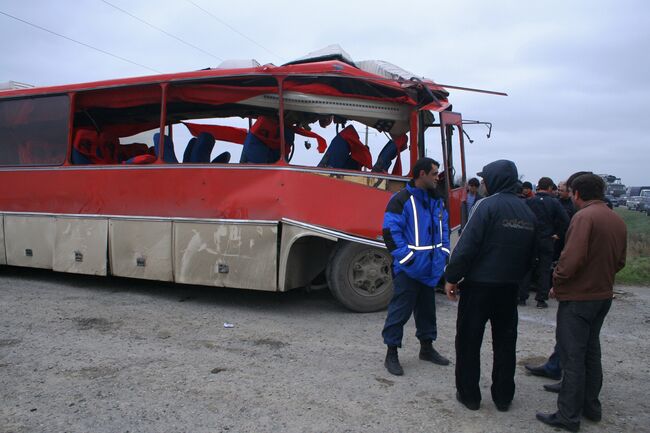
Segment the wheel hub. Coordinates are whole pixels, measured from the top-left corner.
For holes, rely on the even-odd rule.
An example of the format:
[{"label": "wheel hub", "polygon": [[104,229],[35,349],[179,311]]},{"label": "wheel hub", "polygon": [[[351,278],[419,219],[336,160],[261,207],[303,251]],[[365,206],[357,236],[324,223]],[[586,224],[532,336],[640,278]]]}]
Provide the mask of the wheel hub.
[{"label": "wheel hub", "polygon": [[373,251],[366,251],[356,257],[350,268],[350,280],[352,288],[358,293],[365,296],[371,296],[383,291],[390,282],[390,260],[383,254]]}]

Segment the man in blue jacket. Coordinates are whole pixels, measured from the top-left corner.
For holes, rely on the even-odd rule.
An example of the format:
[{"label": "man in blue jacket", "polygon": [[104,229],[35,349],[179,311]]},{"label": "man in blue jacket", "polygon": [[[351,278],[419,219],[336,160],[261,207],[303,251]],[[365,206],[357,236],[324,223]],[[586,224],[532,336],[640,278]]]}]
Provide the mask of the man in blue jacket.
[{"label": "man in blue jacket", "polygon": [[498,160],[485,166],[478,175],[482,177],[488,196],[476,203],[472,209],[467,223],[451,257],[445,272],[446,283],[445,290],[449,299],[456,300],[459,286],[460,290],[455,346],[456,350],[456,398],[470,410],[476,410],[480,408],[481,394],[479,386],[480,370],[480,352],[486,321],[491,321],[494,358],[491,390],[492,398],[499,411],[507,411],[514,396],[515,386],[514,380],[516,357],[518,285],[533,263],[537,238],[536,217],[528,206],[516,194],[518,178],[517,168],[512,161]]},{"label": "man in blue jacket", "polygon": [[403,371],[398,358],[398,349],[401,345],[404,325],[413,313],[416,326],[416,336],[421,344],[419,358],[440,365],[448,365],[449,361],[434,349],[432,343],[437,337],[436,317],[434,293],[436,285],[442,276],[449,252],[448,214],[444,207],[443,199],[435,195],[439,163],[430,158],[420,158],[413,167],[413,178],[404,189],[394,195],[389,202],[386,209],[383,226],[383,236],[387,248],[393,257],[393,272],[394,294],[388,307],[388,313],[382,333],[384,341],[388,348],[384,365],[391,374],[402,375]]}]

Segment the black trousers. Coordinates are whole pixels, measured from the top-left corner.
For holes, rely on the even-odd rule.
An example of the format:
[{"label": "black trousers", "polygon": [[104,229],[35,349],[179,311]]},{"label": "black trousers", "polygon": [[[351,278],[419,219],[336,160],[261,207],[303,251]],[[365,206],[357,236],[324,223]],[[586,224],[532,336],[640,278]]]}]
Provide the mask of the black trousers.
[{"label": "black trousers", "polygon": [[548,295],[551,285],[552,266],[554,254],[554,241],[551,237],[541,239],[538,244],[537,258],[538,260],[535,268],[528,273],[521,282],[519,292],[519,300],[527,300],[529,296],[530,282],[534,279],[537,290],[535,298],[537,301],[544,300],[548,300]]},{"label": "black trousers", "polygon": [[611,306],[612,299],[593,301],[560,301],[557,313],[557,325],[556,336],[563,373],[562,385],[558,398],[558,408],[559,416],[564,420],[571,423],[579,423],[583,411],[593,416],[600,416],[602,411],[599,399],[603,376],[601,360],[600,331],[604,320]]},{"label": "black trousers", "polygon": [[479,385],[480,371],[480,352],[486,323],[489,319],[491,324],[493,345],[493,361],[491,395],[494,401],[500,404],[509,404],[514,397],[515,387],[514,379],[516,360],[516,345],[518,316],[517,312],[518,286],[514,284],[501,286],[487,286],[477,283],[461,283],[461,289],[457,320],[457,331],[455,343],[456,353],[456,388],[463,400],[471,402],[480,402],[481,396]]}]

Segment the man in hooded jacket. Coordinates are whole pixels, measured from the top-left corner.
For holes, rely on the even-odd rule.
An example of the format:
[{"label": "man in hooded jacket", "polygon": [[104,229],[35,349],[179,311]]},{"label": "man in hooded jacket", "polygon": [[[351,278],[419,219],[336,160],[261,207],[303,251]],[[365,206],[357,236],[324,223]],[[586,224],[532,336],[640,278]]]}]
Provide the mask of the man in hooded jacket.
[{"label": "man in hooded jacket", "polygon": [[481,395],[479,387],[480,369],[480,352],[486,321],[491,321],[494,358],[491,393],[498,410],[507,411],[514,396],[515,387],[514,378],[516,359],[518,284],[532,266],[537,239],[536,217],[528,206],[516,194],[518,178],[517,168],[512,161],[499,160],[486,165],[478,175],[482,177],[488,196],[474,205],[464,230],[452,254],[445,272],[446,283],[445,290],[449,299],[456,300],[460,286],[460,300],[457,317],[456,352],[456,398],[469,409],[476,410],[480,407]]}]

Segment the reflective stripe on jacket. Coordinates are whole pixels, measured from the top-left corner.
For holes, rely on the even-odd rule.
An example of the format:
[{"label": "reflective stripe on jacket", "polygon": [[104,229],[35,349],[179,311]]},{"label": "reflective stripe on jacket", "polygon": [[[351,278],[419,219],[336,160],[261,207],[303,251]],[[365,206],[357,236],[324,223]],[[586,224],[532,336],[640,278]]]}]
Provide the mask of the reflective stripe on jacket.
[{"label": "reflective stripe on jacket", "polygon": [[410,182],[405,188],[393,196],[389,202],[384,216],[383,231],[384,241],[393,258],[393,271],[395,275],[404,272],[410,277],[430,286],[435,286],[443,273],[447,258],[450,252],[448,221],[448,214],[444,207],[444,201],[431,195],[426,191],[416,187]]}]

